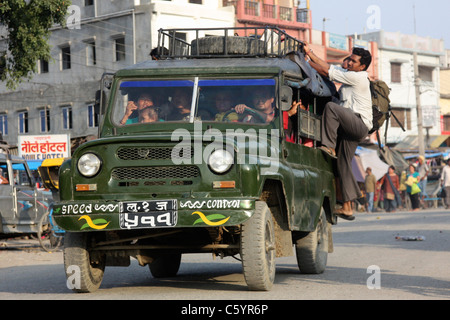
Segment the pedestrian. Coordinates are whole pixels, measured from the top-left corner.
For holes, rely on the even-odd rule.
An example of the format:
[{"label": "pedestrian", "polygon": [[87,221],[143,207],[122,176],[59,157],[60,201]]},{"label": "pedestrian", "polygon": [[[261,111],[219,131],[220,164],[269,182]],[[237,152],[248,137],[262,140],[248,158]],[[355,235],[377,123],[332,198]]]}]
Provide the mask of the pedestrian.
[{"label": "pedestrian", "polygon": [[416,170],[415,166],[411,163],[409,166],[409,172],[407,175],[407,179],[405,183],[407,187],[406,191],[411,201],[411,203],[413,211],[415,211],[419,210],[420,202],[420,187],[418,186],[418,182],[419,174]]},{"label": "pedestrian", "polygon": [[330,65],[315,55],[305,42],[304,50],[311,60],[310,64],[320,74],[327,77],[331,80],[342,84],[339,90],[340,99],[339,104],[332,102],[326,104],[322,117],[322,126],[321,131],[322,143],[321,150],[333,157],[337,157],[337,172],[340,182],[342,193],[343,207],[333,212],[339,217],[349,220],[354,220],[353,212],[351,204],[353,200],[360,198],[361,192],[352,171],[352,160],[358,144],[366,138],[372,126],[372,102],[369,77],[367,70],[371,63],[372,59],[370,52],[362,48],[354,48],[350,57],[347,70],[335,65]]},{"label": "pedestrian", "polygon": [[421,190],[421,200],[424,201],[424,199],[428,197],[428,195],[426,191],[427,181],[427,177],[430,169],[425,160],[425,157],[421,155],[418,159],[419,159],[419,164],[417,170],[419,174],[419,186]]},{"label": "pedestrian", "polygon": [[442,171],[440,181],[441,179],[441,186],[443,187],[445,195],[444,200],[444,202],[447,210],[448,209],[450,208],[450,159],[448,159]]},{"label": "pedestrian", "polygon": [[399,178],[395,172],[395,167],[391,165],[388,170],[388,173],[383,177],[382,188],[384,192],[384,208],[386,212],[394,212],[401,203],[401,198],[399,192],[400,185],[399,182]]},{"label": "pedestrian", "polygon": [[377,180],[370,167],[367,167],[366,172],[365,182],[365,186],[367,201],[368,206],[367,208],[367,212],[373,212],[374,210],[374,206],[373,208],[374,202],[374,196],[376,188],[376,184]]}]

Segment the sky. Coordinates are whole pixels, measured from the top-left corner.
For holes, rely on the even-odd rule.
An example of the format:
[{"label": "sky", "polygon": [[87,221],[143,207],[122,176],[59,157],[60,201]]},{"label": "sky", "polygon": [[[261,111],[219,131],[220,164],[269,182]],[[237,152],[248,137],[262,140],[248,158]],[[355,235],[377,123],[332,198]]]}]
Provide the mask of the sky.
[{"label": "sky", "polygon": [[[368,32],[373,32],[381,30],[392,32],[400,32],[406,34],[414,34],[414,15],[416,22],[416,32],[419,36],[439,39],[443,39],[445,48],[450,50],[450,0],[342,0],[338,1],[324,0],[310,0],[310,7],[312,12],[313,22],[313,29],[319,30],[323,30],[323,19],[326,18],[325,27],[325,31],[345,35]],[[412,9],[415,4],[415,10]]]}]

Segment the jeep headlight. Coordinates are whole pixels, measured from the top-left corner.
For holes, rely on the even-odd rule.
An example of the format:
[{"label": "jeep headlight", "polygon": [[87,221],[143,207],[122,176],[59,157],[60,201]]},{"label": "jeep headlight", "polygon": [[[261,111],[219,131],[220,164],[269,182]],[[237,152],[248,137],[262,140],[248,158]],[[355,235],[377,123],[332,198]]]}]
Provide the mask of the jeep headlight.
[{"label": "jeep headlight", "polygon": [[216,150],[212,152],[208,159],[208,164],[210,168],[213,172],[218,174],[222,174],[228,171],[232,166],[234,162],[233,155],[229,152],[225,150],[221,149],[220,150]]},{"label": "jeep headlight", "polygon": [[99,157],[92,153],[87,153],[85,154],[79,158],[77,166],[79,171],[83,176],[88,177],[92,177],[96,175],[99,171],[101,166],[101,161]]}]

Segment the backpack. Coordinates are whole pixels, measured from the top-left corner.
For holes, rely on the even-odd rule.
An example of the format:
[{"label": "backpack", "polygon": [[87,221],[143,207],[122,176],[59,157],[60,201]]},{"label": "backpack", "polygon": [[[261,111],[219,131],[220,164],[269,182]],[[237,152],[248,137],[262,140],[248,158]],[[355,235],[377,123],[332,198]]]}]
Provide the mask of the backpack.
[{"label": "backpack", "polygon": [[389,94],[391,89],[387,85],[384,81],[380,80],[370,81],[369,78],[370,85],[370,89],[372,98],[372,102],[373,126],[369,133],[377,132],[377,138],[381,149],[381,143],[378,130],[382,127],[385,121],[387,121],[385,132],[385,140],[387,140],[387,131],[390,117],[393,116],[393,117],[403,131],[406,131],[395,115],[392,111],[390,104]]},{"label": "backpack", "polygon": [[370,88],[372,99],[372,110],[373,116],[372,123],[373,121],[373,126],[369,133],[373,133],[381,128],[386,120],[390,115],[391,108],[390,103],[389,97],[390,89],[384,81],[380,80],[370,81]]}]

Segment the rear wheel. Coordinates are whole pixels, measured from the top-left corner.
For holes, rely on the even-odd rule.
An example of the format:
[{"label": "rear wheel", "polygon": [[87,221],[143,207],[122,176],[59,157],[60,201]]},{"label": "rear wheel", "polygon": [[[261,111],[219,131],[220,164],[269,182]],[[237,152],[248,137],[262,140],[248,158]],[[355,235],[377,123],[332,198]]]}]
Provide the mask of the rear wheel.
[{"label": "rear wheel", "polygon": [[274,224],[271,212],[266,203],[262,201],[257,201],[254,215],[246,222],[242,225],[242,229],[240,242],[243,271],[244,276],[249,289],[256,291],[266,291],[270,290],[273,284],[275,276],[275,237]]},{"label": "rear wheel", "polygon": [[181,253],[176,253],[174,254],[168,254],[157,257],[154,261],[149,264],[149,268],[154,278],[159,278],[172,277],[176,276],[180,266],[181,262]]},{"label": "rear wheel", "polygon": [[106,260],[104,255],[100,254],[94,254],[90,248],[92,239],[92,235],[88,233],[79,233],[67,232],[65,236],[64,263],[67,280],[67,286],[75,292],[84,293],[94,292],[99,288],[103,278]]},{"label": "rear wheel", "polygon": [[313,232],[306,233],[297,240],[295,245],[296,249],[297,262],[301,273],[310,274],[319,274],[324,272],[326,267],[328,254],[328,222],[327,222],[324,209],[322,208],[318,224]]}]

